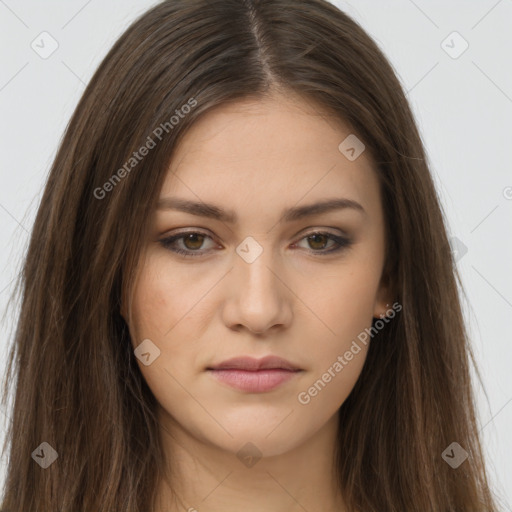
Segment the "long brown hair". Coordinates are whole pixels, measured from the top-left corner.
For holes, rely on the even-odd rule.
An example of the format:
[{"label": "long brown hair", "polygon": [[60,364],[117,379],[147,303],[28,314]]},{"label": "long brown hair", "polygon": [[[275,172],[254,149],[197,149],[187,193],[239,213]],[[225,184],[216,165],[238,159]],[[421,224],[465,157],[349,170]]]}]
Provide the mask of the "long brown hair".
[{"label": "long brown hair", "polygon": [[[337,474],[342,495],[351,511],[495,511],[496,507],[487,480],[477,428],[469,370],[472,359],[458,291],[460,281],[447,237],[444,216],[432,179],[423,145],[401,85],[382,51],[356,22],[325,0],[168,0],[157,5],[133,22],[108,53],[88,85],[70,121],[49,174],[18,284],[20,311],[4,384],[4,404],[10,383],[15,387],[8,435],[9,455],[2,507],[6,512],[149,511],[154,504],[157,480],[165,471],[154,398],[135,361],[127,326],[120,313],[120,302],[130,296],[138,260],[159,191],[175,148],[190,125],[214,107],[248,97],[261,98],[273,91],[298,93],[349,125],[370,151],[378,167],[386,223],[387,251],[385,274],[403,308],[371,344],[361,376],[340,410]],[[442,458],[442,452],[455,441],[470,455],[456,470]],[[44,470],[36,461],[33,451],[50,450],[44,441],[56,451],[58,459]]]}]

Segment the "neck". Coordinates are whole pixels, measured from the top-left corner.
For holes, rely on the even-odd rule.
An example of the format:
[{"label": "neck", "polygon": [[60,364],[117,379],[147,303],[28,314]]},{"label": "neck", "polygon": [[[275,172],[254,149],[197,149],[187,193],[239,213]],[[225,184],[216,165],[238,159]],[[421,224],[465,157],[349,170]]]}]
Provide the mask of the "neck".
[{"label": "neck", "polygon": [[339,415],[334,415],[322,428],[293,448],[281,454],[258,458],[259,451],[250,445],[241,453],[225,450],[218,446],[195,437],[180,426],[164,411],[161,415],[161,438],[168,466],[168,474],[159,482],[155,512],[237,512],[242,509],[246,512],[259,512],[266,509],[275,512],[303,512],[307,510],[322,510],[326,512],[341,512],[346,511],[334,477],[334,455]]}]

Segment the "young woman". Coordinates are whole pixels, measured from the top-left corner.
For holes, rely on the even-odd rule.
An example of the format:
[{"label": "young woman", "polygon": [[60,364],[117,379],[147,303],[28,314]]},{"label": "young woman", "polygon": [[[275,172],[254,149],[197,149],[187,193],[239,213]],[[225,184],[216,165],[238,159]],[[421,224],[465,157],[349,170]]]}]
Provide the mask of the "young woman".
[{"label": "young woman", "polygon": [[444,218],[418,131],[402,88],[385,56],[358,24],[325,0],[168,0],[155,6],[130,26],[104,59],[75,110],[51,169],[34,227],[20,282],[21,310],[5,383],[16,382],[9,434],[9,463],[1,510],[58,512],[294,511],[496,511],[488,483],[477,430],[469,370],[471,354],[458,294],[459,280],[447,237]]}]

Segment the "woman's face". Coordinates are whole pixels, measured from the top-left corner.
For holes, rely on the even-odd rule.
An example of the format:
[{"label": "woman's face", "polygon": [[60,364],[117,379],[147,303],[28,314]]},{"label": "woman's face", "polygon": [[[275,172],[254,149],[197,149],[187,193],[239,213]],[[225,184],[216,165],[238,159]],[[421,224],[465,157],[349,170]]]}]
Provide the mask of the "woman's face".
[{"label": "woman's face", "polygon": [[[211,111],[192,127],[178,147],[160,194],[160,202],[136,280],[130,330],[140,369],[159,404],[163,420],[204,443],[235,453],[250,442],[265,456],[281,454],[299,445],[336,418],[336,413],[352,389],[362,369],[370,338],[365,332],[391,301],[380,283],[384,260],[384,221],[378,182],[368,154],[350,138],[351,132],[324,118],[305,101],[277,96],[273,99],[240,102]],[[232,370],[211,370],[226,360],[241,357],[260,359],[267,356],[281,357],[299,371],[283,369],[249,370],[245,363]],[[304,209],[328,201],[350,201],[346,207]],[[173,250],[186,251],[188,257]]]}]

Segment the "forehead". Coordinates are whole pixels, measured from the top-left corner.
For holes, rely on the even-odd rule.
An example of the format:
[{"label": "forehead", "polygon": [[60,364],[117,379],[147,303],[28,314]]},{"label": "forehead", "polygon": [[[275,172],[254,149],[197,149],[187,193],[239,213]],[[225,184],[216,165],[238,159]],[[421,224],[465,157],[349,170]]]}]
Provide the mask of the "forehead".
[{"label": "forehead", "polygon": [[349,127],[313,103],[298,97],[274,96],[266,99],[249,99],[219,106],[207,113],[192,125],[177,147],[162,189],[161,197],[178,197],[192,200],[228,204],[234,210],[245,209],[253,215],[274,205],[280,210],[283,205],[290,206],[300,202],[309,203],[315,200],[330,197],[346,197],[370,207],[380,203],[377,177],[370,156],[364,151],[352,162],[340,151],[339,146],[352,132]]}]

